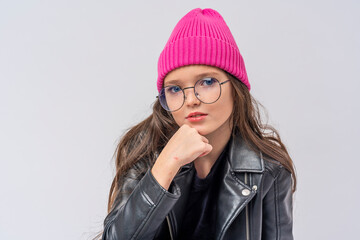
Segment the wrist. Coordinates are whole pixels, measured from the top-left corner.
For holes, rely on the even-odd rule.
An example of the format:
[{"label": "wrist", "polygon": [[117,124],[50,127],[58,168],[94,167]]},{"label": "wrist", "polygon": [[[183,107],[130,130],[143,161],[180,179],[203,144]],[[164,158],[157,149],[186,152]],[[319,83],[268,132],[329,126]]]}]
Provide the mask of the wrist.
[{"label": "wrist", "polygon": [[173,179],[179,170],[181,166],[175,160],[177,159],[170,159],[160,155],[156,161],[155,162],[151,170],[151,172],[154,177],[161,186],[167,190],[168,190],[169,187]]}]

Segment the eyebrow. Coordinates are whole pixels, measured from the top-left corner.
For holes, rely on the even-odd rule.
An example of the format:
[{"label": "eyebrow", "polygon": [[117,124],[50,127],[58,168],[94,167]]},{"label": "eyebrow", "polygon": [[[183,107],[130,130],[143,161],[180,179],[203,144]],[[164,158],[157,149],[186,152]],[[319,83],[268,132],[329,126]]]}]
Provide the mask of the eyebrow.
[{"label": "eyebrow", "polygon": [[[219,73],[217,72],[206,72],[199,74],[194,77],[197,79],[210,75],[214,75],[219,76]],[[177,84],[182,81],[178,79],[172,79],[174,80],[165,81],[167,82],[163,84],[166,85],[173,84]]]}]

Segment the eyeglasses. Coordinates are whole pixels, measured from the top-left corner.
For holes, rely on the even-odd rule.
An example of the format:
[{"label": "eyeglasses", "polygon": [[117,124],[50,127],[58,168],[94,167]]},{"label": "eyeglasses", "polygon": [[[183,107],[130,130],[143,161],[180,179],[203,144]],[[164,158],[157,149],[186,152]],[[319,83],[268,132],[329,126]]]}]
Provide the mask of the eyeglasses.
[{"label": "eyeglasses", "polygon": [[183,90],[193,88],[196,98],[200,101],[205,104],[210,104],[216,102],[220,98],[221,94],[221,85],[226,83],[226,82],[230,81],[229,79],[223,82],[219,82],[216,78],[207,77],[197,81],[193,87],[189,87],[183,88],[177,85],[170,85],[162,88],[158,96],[156,96],[159,100],[162,107],[167,111],[173,112],[179,110],[183,105],[185,101],[185,94]]}]

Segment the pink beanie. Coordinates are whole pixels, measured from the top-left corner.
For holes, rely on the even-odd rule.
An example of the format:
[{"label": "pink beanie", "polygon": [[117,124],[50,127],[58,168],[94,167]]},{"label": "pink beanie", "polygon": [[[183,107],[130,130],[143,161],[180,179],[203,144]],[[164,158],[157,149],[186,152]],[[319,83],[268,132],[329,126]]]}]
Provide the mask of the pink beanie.
[{"label": "pink beanie", "polygon": [[203,9],[197,8],[187,13],[177,24],[159,57],[158,64],[158,71],[157,88],[160,93],[165,76],[171,71],[182,66],[197,64],[201,64],[213,66],[220,68],[231,74],[246,85],[250,92],[250,85],[248,81],[245,65],[236,43],[231,33],[229,28],[220,14],[215,10],[208,8]]}]

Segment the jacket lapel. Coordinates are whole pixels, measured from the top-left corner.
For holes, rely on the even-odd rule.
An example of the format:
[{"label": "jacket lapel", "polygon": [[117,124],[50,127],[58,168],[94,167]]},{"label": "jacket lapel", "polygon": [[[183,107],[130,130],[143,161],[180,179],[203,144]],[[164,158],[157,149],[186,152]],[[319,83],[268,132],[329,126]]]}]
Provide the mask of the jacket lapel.
[{"label": "jacket lapel", "polygon": [[239,134],[231,138],[230,147],[228,153],[227,160],[222,170],[222,176],[219,188],[218,203],[215,235],[215,239],[221,239],[232,222],[245,207],[256,194],[256,189],[251,188],[255,185],[259,188],[260,181],[259,179],[252,182],[252,186],[250,186],[236,176],[236,172],[243,173],[249,172],[256,173],[262,173],[264,170],[264,163],[262,157],[257,155],[254,151],[249,148]]}]

